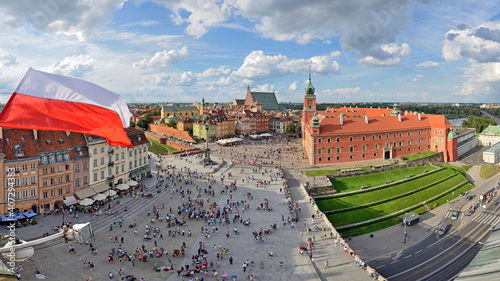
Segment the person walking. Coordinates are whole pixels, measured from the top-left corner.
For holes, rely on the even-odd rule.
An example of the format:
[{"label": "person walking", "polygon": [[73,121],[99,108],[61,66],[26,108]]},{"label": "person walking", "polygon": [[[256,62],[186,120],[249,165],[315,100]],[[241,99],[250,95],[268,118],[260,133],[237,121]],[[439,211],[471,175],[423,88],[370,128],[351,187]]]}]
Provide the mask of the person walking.
[{"label": "person walking", "polygon": [[324,268],[328,268],[329,267],[328,260],[326,260],[324,266]]},{"label": "person walking", "polygon": [[246,272],[246,269],[248,265],[246,264],[248,263],[243,263],[243,272]]}]

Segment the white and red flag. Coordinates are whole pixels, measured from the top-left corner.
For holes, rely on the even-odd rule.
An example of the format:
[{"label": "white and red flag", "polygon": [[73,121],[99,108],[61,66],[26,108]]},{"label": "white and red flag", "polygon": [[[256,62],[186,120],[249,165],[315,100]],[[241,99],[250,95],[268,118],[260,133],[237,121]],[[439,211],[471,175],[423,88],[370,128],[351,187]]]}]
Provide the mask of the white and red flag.
[{"label": "white and red flag", "polygon": [[46,130],[77,132],[102,137],[112,146],[132,146],[124,128],[129,127],[131,114],[125,101],[118,95],[104,88],[89,82],[74,78],[47,73],[30,68],[0,114],[0,126],[8,128]]}]

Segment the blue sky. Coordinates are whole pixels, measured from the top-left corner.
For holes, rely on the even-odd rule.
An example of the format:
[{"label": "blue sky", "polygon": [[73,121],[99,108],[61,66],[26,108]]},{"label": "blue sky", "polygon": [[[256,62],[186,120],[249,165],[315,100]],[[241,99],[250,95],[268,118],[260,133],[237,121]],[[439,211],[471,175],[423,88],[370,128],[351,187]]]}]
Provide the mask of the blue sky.
[{"label": "blue sky", "polygon": [[29,67],[49,72],[81,78],[100,85],[121,95],[129,102],[189,102],[201,100],[203,95],[208,102],[229,102],[244,97],[248,85],[255,91],[275,91],[279,101],[302,102],[310,65],[318,102],[500,102],[500,5],[499,1],[385,0],[317,0],[313,1],[293,0],[85,0],[19,0],[0,2],[0,102],[5,103]]}]

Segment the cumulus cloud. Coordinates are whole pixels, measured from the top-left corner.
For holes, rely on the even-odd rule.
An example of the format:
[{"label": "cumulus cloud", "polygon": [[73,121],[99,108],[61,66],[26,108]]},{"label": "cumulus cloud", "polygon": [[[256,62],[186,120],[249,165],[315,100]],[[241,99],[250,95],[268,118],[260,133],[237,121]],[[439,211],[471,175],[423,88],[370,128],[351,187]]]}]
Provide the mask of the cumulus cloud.
[{"label": "cumulus cloud", "polygon": [[385,65],[398,64],[399,60],[395,59],[400,53],[382,50],[386,46],[397,43],[399,36],[411,22],[412,18],[408,0],[389,1],[383,0],[369,0],[333,1],[329,0],[307,1],[296,0],[282,1],[257,0],[253,1],[243,0],[236,0],[235,5],[245,17],[253,19],[257,22],[256,29],[266,37],[281,41],[294,40],[304,45],[314,39],[325,40],[333,36],[339,36],[343,47],[348,50],[358,52],[358,59],[366,64]]},{"label": "cumulus cloud", "polygon": [[183,47],[182,49],[178,50],[165,50],[161,52],[157,52],[151,59],[144,59],[139,62],[133,64],[134,67],[140,69],[150,68],[163,67],[173,65],[184,59],[188,56],[188,51],[187,47]]},{"label": "cumulus cloud", "polygon": [[270,92],[274,91],[274,87],[273,85],[265,84],[263,85],[259,85],[255,88],[251,90],[253,91],[262,92]]},{"label": "cumulus cloud", "polygon": [[123,4],[126,0],[74,0],[71,1],[63,0],[57,1],[3,1],[2,8],[6,15],[4,19],[11,28],[17,28],[23,26],[23,22],[30,22],[33,27],[39,31],[47,33],[58,34],[75,35],[81,40],[85,40],[89,38],[96,29],[108,23],[114,11],[121,8]]},{"label": "cumulus cloud", "polygon": [[482,24],[476,28],[471,28],[467,26],[459,26],[455,29],[448,31],[445,36],[445,40],[443,48],[443,56],[447,61],[456,60],[464,58],[471,59],[480,63],[489,62],[500,62],[500,21],[495,22],[487,22]]},{"label": "cumulus cloud", "polygon": [[75,55],[68,57],[66,57],[60,62],[55,63],[49,67],[48,67],[47,71],[52,73],[77,77],[82,77],[84,74],[93,70],[95,61],[90,55],[82,54],[77,56]]},{"label": "cumulus cloud", "polygon": [[397,43],[392,43],[390,44],[385,44],[360,52],[359,57],[359,63],[366,65],[379,66],[395,66],[400,64],[400,56],[407,56],[411,53],[411,49],[407,43],[403,43],[400,47]]},{"label": "cumulus cloud", "polygon": [[154,0],[152,1],[165,6],[173,11],[172,19],[176,24],[180,25],[187,22],[186,33],[195,37],[198,38],[206,33],[210,27],[226,21],[231,16],[231,7],[229,1],[217,1],[195,0],[171,1],[173,0]]},{"label": "cumulus cloud", "polygon": [[469,68],[465,70],[465,76],[467,79],[463,84],[461,90],[455,94],[462,95],[485,95],[495,93],[500,90],[500,21],[494,22],[486,22],[476,27],[470,27],[466,25],[460,25],[446,33],[443,48],[443,57],[448,61],[464,59],[469,60],[471,64]]},{"label": "cumulus cloud", "polygon": [[289,90],[292,91],[293,91],[297,90],[298,86],[298,82],[296,81],[295,81],[289,86]]},{"label": "cumulus cloud", "polygon": [[215,77],[223,75],[227,75],[231,72],[230,69],[220,67],[218,68],[210,68],[206,70],[202,73],[199,75],[202,77]]},{"label": "cumulus cloud", "polygon": [[180,77],[176,82],[177,85],[187,86],[194,85],[198,80],[197,75],[193,73],[190,71],[186,72],[183,72]]},{"label": "cumulus cloud", "polygon": [[430,61],[426,61],[418,64],[415,65],[418,67],[419,67],[436,68],[437,66],[438,68],[439,64],[438,62]]},{"label": "cumulus cloud", "polygon": [[16,66],[18,64],[17,59],[14,55],[10,54],[0,57],[0,61],[1,61],[3,66],[8,67]]},{"label": "cumulus cloud", "polygon": [[263,51],[254,51],[245,58],[242,66],[231,74],[233,78],[256,80],[283,76],[294,73],[307,73],[309,65],[310,65],[313,72],[326,75],[329,74],[338,74],[340,67],[338,63],[333,58],[339,55],[341,52],[335,51],[325,56],[318,56],[307,59],[290,59],[286,56],[281,54],[273,56],[265,55]]}]

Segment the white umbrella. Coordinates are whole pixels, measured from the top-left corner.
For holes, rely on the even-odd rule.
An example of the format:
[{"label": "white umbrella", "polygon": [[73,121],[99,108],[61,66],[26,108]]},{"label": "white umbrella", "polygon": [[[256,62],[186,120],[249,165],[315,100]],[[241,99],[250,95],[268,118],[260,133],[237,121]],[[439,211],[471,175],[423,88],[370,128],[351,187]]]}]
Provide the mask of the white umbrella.
[{"label": "white umbrella", "polygon": [[89,198],[86,198],[82,200],[78,203],[83,206],[88,206],[93,204],[94,202],[94,200]]},{"label": "white umbrella", "polygon": [[105,200],[107,197],[106,195],[99,193],[92,197],[94,200],[99,201]]},{"label": "white umbrella", "polygon": [[126,184],[130,186],[136,186],[139,184],[137,182],[133,180],[129,180]]},{"label": "white umbrella", "polygon": [[120,184],[116,186],[116,189],[121,190],[126,190],[130,188],[130,186],[126,184]]},{"label": "white umbrella", "polygon": [[115,196],[117,194],[116,191],[112,190],[109,190],[103,193],[100,194],[102,194],[106,196],[106,197],[111,196]]}]

